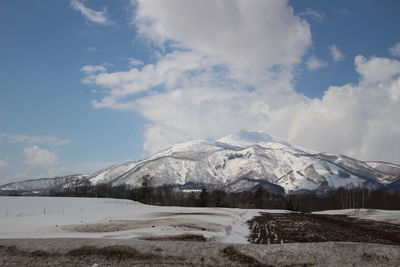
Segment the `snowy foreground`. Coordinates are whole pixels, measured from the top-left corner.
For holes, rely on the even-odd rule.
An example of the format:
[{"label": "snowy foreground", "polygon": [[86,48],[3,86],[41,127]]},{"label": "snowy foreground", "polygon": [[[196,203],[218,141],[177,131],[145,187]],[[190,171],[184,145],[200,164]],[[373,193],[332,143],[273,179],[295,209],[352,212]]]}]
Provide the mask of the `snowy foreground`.
[{"label": "snowy foreground", "polygon": [[[0,197],[0,238],[99,238],[122,239],[157,239],[183,235],[202,236],[211,241],[225,243],[248,243],[247,238],[249,231],[246,221],[259,214],[259,210],[230,209],[220,208],[192,208],[151,206],[128,200],[97,198],[21,197]],[[289,212],[282,210],[274,210],[269,212]]]},{"label": "snowy foreground", "polygon": [[[173,237],[186,236],[203,237],[211,242],[248,244],[247,239],[250,233],[246,222],[261,212],[280,213],[290,212],[285,210],[260,210],[246,209],[204,208],[166,207],[147,205],[128,200],[100,198],[72,198],[50,197],[0,197],[0,238],[98,238],[121,239],[142,239],[153,240],[167,239]],[[348,210],[333,210],[314,212],[318,214],[341,214],[371,220],[400,224],[400,211],[374,210],[361,209],[357,210],[346,209]]]},{"label": "snowy foreground", "polygon": [[[321,266],[400,266],[400,246],[374,244],[341,242],[299,243],[267,245],[246,244],[249,233],[247,221],[262,212],[288,213],[284,210],[251,210],[239,209],[164,207],[145,205],[134,201],[113,199],[30,197],[0,197],[0,266],[29,266],[33,265],[70,266],[197,266],[286,266],[291,265],[300,266],[304,265]],[[344,214],[370,219],[399,223],[400,211],[343,210],[319,212],[327,214]],[[210,242],[191,242],[174,240],[188,240],[175,237],[203,237]]]}]

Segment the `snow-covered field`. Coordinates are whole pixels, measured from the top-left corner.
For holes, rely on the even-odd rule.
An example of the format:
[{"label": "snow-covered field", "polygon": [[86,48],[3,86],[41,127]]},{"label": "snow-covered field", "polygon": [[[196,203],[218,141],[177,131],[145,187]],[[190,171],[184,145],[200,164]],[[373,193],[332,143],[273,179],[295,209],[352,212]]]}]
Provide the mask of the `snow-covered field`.
[{"label": "snow-covered field", "polygon": [[[192,208],[151,206],[128,200],[97,198],[70,198],[48,197],[0,197],[0,238],[99,238],[122,239],[165,239],[182,236],[202,236],[210,241],[226,243],[248,243],[247,239],[249,231],[246,221],[257,215],[259,210],[230,209],[220,208]],[[281,210],[271,210],[270,212],[289,212]]]},{"label": "snow-covered field", "polygon": [[360,219],[379,221],[383,222],[396,224],[400,224],[400,211],[398,210],[389,210],[367,209],[344,209],[342,210],[330,210],[314,212],[314,214],[337,215],[346,215],[352,217],[356,217]]},{"label": "snow-covered field", "polygon": [[[163,207],[147,205],[128,200],[84,198],[18,197],[0,197],[0,266],[17,266],[30,265],[34,262],[40,265],[67,266],[122,266],[135,264],[139,266],[192,266],[196,265],[219,266],[242,266],[263,265],[284,266],[288,265],[343,266],[400,266],[400,251],[398,246],[374,244],[339,242],[299,243],[267,245],[245,244],[250,233],[246,221],[263,212],[288,213],[284,210],[250,210],[240,209]],[[342,210],[321,212],[327,214],[342,214],[355,215],[369,219],[398,222],[400,215],[399,211]],[[185,238],[172,242],[168,240],[178,240],[182,237],[201,236],[210,242],[185,242]],[[222,243],[245,243],[232,245]]]}]

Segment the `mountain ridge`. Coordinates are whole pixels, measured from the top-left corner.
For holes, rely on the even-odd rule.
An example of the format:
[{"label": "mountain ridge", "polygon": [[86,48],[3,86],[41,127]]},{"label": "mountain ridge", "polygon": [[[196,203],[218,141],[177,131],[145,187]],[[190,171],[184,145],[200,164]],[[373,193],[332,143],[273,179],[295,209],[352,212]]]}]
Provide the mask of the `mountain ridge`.
[{"label": "mountain ridge", "polygon": [[[155,187],[165,184],[181,185],[191,182],[231,191],[239,191],[248,190],[260,184],[272,184],[280,187],[287,193],[303,190],[311,191],[342,187],[369,187],[376,188],[400,181],[400,166],[395,164],[376,161],[365,162],[347,156],[328,153],[321,153],[299,147],[261,132],[252,132],[242,131],[214,141],[197,140],[178,144],[158,152],[146,159],[113,165],[94,173],[83,176],[79,179],[90,181],[93,185],[104,183],[114,186],[127,185],[135,187],[140,186],[142,177],[148,175],[154,177],[153,182]],[[23,187],[20,182],[0,186],[0,190],[10,190]]]}]

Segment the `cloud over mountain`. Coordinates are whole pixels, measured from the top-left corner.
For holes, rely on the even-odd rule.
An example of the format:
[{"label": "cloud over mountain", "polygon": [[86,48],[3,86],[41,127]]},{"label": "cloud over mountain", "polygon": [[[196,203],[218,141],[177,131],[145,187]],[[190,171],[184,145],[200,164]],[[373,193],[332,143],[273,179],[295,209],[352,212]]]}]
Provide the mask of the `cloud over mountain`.
[{"label": "cloud over mountain", "polygon": [[[144,40],[151,42],[157,59],[154,63],[136,66],[127,71],[106,72],[92,75],[86,81],[106,89],[106,96],[92,102],[96,108],[128,109],[136,111],[149,121],[145,134],[144,150],[154,152],[173,144],[193,139],[217,138],[241,129],[268,132],[299,145],[318,150],[345,154],[363,159],[376,159],[397,162],[400,157],[400,119],[398,115],[400,62],[393,59],[373,57],[369,58],[360,55],[355,57],[354,66],[359,75],[359,83],[327,87],[322,98],[309,98],[295,91],[295,77],[313,42],[309,24],[294,13],[287,1],[175,1],[137,1],[133,23]],[[338,49],[331,49],[334,60],[339,62],[343,56]]]}]

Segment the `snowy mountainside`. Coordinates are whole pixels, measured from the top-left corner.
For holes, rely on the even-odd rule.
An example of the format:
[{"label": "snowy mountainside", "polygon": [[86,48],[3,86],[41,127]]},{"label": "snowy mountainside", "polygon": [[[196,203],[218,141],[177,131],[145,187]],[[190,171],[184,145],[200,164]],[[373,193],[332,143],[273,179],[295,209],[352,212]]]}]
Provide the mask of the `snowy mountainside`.
[{"label": "snowy mountainside", "polygon": [[159,152],[144,160],[114,165],[84,177],[93,184],[107,183],[116,186],[124,184],[132,186],[141,186],[142,176],[149,175],[153,177],[153,186],[168,184],[182,185],[188,183],[201,184],[230,191],[240,191],[247,190],[263,185],[278,191],[274,186],[280,187],[287,192],[302,190],[325,190],[330,188],[347,187],[358,187],[365,186],[375,188],[391,184],[400,179],[400,166],[395,164],[379,162],[365,162],[341,155],[317,152],[299,147],[280,140],[264,133],[242,131],[214,141],[199,140],[178,144]]},{"label": "snowy mountainside", "polygon": [[375,169],[383,173],[385,173],[391,175],[396,175],[400,177],[400,166],[398,165],[386,162],[366,162],[366,164]]},{"label": "snowy mountainside", "polygon": [[71,175],[59,177],[51,178],[32,179],[19,182],[10,183],[0,186],[0,190],[9,191],[39,191],[48,190],[56,186],[66,184],[73,183],[78,180],[84,179],[88,175],[82,174],[78,174],[76,175]]},{"label": "snowy mountainside", "polygon": [[[157,153],[145,160],[114,166],[112,171],[108,169],[88,178],[95,183],[106,172],[112,185],[130,184],[128,185],[139,186],[144,175],[148,174],[154,178],[154,185],[171,184],[184,184],[190,182],[208,184],[234,191],[247,190],[259,183],[268,183],[280,186],[286,191],[307,190],[315,190],[322,187],[359,186],[367,185],[376,187],[380,184],[387,184],[395,181],[399,177],[390,173],[385,173],[361,161],[344,156],[325,153],[319,153],[297,147],[263,133],[242,131],[214,141],[193,141],[176,145]],[[129,164],[130,169],[121,174],[121,168],[126,169]]]}]

